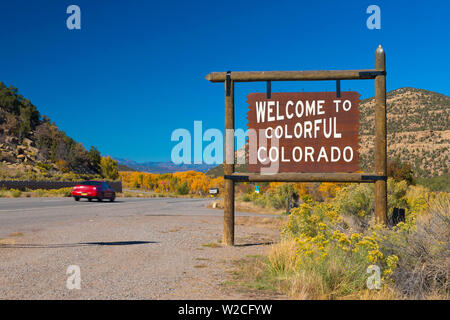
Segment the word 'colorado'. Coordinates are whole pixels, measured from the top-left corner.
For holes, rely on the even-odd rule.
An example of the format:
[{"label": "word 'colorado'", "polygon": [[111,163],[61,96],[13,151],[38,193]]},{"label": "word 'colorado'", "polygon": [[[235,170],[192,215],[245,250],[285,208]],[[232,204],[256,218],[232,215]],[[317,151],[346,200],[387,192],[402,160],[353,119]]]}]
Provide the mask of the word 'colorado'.
[{"label": "word 'colorado'", "polygon": [[[334,99],[326,105],[326,100],[289,100],[284,103],[277,101],[256,101],[255,107],[256,115],[256,123],[259,128],[264,127],[264,137],[272,141],[270,148],[260,143],[257,150],[257,158],[260,163],[275,162],[338,162],[342,160],[346,162],[352,162],[354,155],[353,147],[344,145],[338,146],[330,141],[331,145],[321,146],[318,139],[342,139],[342,134],[338,128],[340,116],[351,110],[353,103],[349,100]],[[283,146],[284,139],[298,139],[298,145],[287,147]],[[277,140],[281,140],[280,145]]]}]

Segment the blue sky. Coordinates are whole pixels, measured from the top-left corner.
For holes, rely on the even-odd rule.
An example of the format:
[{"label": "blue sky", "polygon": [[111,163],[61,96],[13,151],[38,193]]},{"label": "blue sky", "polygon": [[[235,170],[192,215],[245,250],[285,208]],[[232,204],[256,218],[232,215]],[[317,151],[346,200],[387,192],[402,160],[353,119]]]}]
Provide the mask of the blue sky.
[{"label": "blue sky", "polygon": [[[375,47],[382,43],[387,55],[387,90],[408,86],[449,94],[450,44],[448,16],[450,5],[448,1],[263,1],[210,1],[77,0],[65,1],[59,0],[9,1],[1,0],[0,5],[0,38],[2,42],[0,53],[0,81],[13,85],[70,136],[88,148],[94,144],[104,154],[141,161],[167,161],[175,142],[170,141],[171,132],[178,127],[193,130],[194,120],[203,120],[203,129],[215,128],[224,129],[223,84],[211,84],[203,78],[211,71],[355,69],[373,68]],[[265,90],[265,83],[237,84],[236,91],[236,127],[245,128],[246,99],[247,93]],[[272,91],[335,91],[335,82],[318,82],[272,83]],[[374,95],[373,81],[342,81],[342,89],[359,91],[364,99]],[[81,9],[81,30],[68,30],[66,26],[66,7],[76,3]],[[371,3],[381,7],[381,30],[368,30],[366,9]]]}]

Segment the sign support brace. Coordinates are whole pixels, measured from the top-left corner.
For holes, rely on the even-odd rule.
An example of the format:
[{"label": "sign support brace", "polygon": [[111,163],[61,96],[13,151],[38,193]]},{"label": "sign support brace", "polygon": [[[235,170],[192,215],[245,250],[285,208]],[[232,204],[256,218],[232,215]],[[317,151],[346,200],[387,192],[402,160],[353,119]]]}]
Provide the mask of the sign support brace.
[{"label": "sign support brace", "polygon": [[[375,69],[365,70],[301,71],[278,71],[256,72],[214,72],[207,75],[206,79],[212,82],[225,82],[225,151],[224,174],[225,178],[224,213],[224,225],[223,244],[228,245],[234,245],[234,219],[235,181],[283,181],[287,182],[318,181],[332,181],[367,182],[375,184],[375,219],[378,224],[386,225],[387,221],[387,143],[386,120],[386,76],[385,53],[381,45],[377,49],[375,55]],[[234,129],[235,124],[234,113],[234,82],[244,82],[267,81],[267,96],[270,97],[271,91],[270,81],[309,81],[332,80],[362,80],[365,79],[375,79],[375,172],[371,174],[364,173],[360,174],[343,173],[327,174],[304,174],[300,173],[280,174],[269,176],[235,174],[234,169],[235,158],[234,147]],[[340,82],[336,82],[338,95],[340,91]]]}]

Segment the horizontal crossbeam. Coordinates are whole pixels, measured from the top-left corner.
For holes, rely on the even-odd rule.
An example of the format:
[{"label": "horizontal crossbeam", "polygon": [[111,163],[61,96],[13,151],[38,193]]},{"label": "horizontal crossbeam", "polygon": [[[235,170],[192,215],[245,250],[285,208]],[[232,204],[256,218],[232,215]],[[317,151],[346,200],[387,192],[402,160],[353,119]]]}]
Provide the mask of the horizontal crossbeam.
[{"label": "horizontal crossbeam", "polygon": [[271,81],[308,81],[331,80],[347,80],[370,79],[374,79],[380,75],[385,75],[385,71],[381,70],[368,69],[366,70],[329,70],[307,71],[267,71],[229,72],[213,72],[204,77],[211,82],[225,82],[227,78],[227,73],[229,74],[229,79],[235,82]]},{"label": "horizontal crossbeam", "polygon": [[225,175],[224,178],[238,182],[350,182],[369,183],[381,180],[387,180],[386,176],[383,176],[370,173],[288,173],[266,174],[254,174],[234,173],[231,175]]}]

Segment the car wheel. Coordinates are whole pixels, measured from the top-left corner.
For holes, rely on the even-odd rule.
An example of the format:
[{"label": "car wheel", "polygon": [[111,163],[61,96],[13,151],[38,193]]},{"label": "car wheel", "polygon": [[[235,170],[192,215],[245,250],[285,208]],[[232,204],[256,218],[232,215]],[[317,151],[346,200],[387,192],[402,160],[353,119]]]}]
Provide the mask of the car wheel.
[{"label": "car wheel", "polygon": [[111,197],[110,200],[109,198],[110,202],[114,202],[115,198],[115,196]]},{"label": "car wheel", "polygon": [[74,197],[75,202],[76,201],[79,201],[81,199],[78,197]]},{"label": "car wheel", "polygon": [[100,202],[104,200],[102,199],[106,196],[105,195],[104,193],[99,193],[98,197],[97,198],[98,202]]},{"label": "car wheel", "polygon": [[91,202],[93,200],[90,198],[88,198],[88,201]]}]

